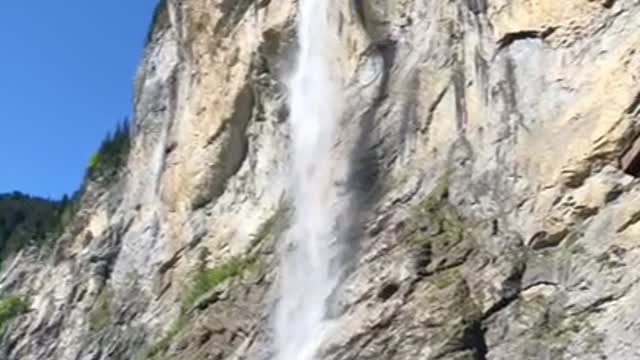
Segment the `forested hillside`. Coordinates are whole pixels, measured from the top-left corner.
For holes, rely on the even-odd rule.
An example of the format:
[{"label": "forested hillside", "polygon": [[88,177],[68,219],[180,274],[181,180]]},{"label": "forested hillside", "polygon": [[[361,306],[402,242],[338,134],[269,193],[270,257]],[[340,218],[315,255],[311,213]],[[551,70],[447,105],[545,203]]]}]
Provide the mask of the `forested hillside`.
[{"label": "forested hillside", "polygon": [[28,245],[33,244],[42,244],[51,234],[55,232],[58,224],[63,206],[62,202],[31,196],[18,192],[6,194],[0,194],[0,260]]}]

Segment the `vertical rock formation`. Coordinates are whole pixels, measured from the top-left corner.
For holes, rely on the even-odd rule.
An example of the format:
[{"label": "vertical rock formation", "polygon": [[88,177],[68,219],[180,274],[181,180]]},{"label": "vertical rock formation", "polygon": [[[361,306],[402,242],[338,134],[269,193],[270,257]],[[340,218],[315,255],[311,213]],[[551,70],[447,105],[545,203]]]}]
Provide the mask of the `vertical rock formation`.
[{"label": "vertical rock formation", "polygon": [[[638,359],[636,340],[640,335],[638,310],[640,255],[637,251],[639,185],[635,177],[621,170],[619,161],[639,134],[640,4],[633,0],[467,0],[461,1],[355,0],[336,2],[335,34],[342,44],[334,54],[341,67],[345,106],[333,153],[348,165],[335,184],[349,194],[349,221],[339,222],[350,266],[326,311],[333,330],[320,347],[318,359],[550,359]],[[29,294],[33,310],[8,324],[0,342],[0,359],[272,359],[272,315],[277,293],[277,263],[274,251],[291,218],[288,183],[289,113],[285,80],[292,70],[296,44],[296,3],[292,0],[162,0],[136,80],[133,147],[126,167],[115,182],[88,182],[80,210],[51,253],[21,252],[0,277],[0,291]]]}]

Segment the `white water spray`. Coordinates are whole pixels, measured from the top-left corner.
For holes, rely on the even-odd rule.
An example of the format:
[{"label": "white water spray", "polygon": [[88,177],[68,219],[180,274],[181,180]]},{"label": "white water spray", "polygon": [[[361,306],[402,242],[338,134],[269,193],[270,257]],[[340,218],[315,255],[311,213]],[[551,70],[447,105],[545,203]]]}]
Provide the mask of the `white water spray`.
[{"label": "white water spray", "polygon": [[335,240],[334,227],[340,212],[332,205],[335,194],[333,183],[331,151],[335,142],[336,127],[341,113],[340,87],[334,59],[336,41],[335,32],[330,28],[329,14],[332,9],[331,0],[300,0],[300,19],[298,28],[299,46],[296,71],[290,82],[290,99],[292,142],[292,187],[295,210],[292,225],[289,231],[286,248],[282,249],[281,268],[281,295],[276,314],[276,360],[313,360],[327,330],[325,319],[328,300],[338,284],[340,265],[336,260],[339,250]]}]

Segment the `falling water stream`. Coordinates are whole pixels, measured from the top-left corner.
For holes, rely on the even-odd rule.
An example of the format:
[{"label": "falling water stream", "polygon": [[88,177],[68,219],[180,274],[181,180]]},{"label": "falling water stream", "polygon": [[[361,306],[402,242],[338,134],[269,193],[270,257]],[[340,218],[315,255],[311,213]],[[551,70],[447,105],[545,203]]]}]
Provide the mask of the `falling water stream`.
[{"label": "falling water stream", "polygon": [[313,360],[327,330],[326,315],[327,303],[338,283],[340,271],[337,259],[339,248],[336,244],[334,226],[341,212],[332,205],[333,188],[331,151],[335,142],[336,129],[341,110],[338,81],[334,59],[335,33],[330,29],[329,14],[332,9],[331,0],[299,0],[300,19],[298,27],[299,49],[295,71],[289,83],[290,99],[292,177],[292,192],[295,210],[293,219],[281,257],[281,281],[280,298],[275,317],[275,332],[276,360]]}]

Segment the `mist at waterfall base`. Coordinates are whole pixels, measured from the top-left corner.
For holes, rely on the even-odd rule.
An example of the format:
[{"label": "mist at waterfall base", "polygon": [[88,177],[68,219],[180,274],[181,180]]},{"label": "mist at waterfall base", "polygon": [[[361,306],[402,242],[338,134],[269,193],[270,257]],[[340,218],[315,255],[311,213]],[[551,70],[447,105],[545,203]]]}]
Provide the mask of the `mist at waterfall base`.
[{"label": "mist at waterfall base", "polygon": [[299,50],[296,61],[296,69],[289,82],[291,139],[292,197],[295,208],[291,226],[285,237],[284,245],[281,250],[280,287],[280,297],[275,316],[275,360],[313,360],[328,328],[325,318],[328,300],[336,288],[341,271],[339,262],[334,261],[340,252],[333,229],[340,212],[332,204],[332,162],[331,151],[335,142],[335,132],[341,109],[338,88],[331,50],[336,41],[329,25],[330,0],[300,0],[299,5],[300,16],[298,24]]}]

